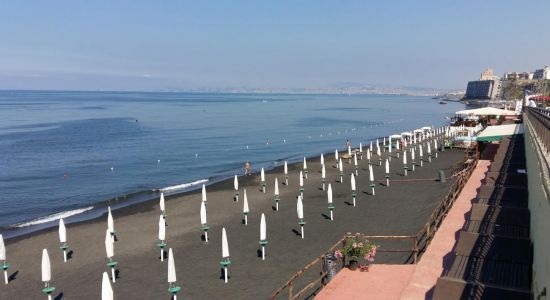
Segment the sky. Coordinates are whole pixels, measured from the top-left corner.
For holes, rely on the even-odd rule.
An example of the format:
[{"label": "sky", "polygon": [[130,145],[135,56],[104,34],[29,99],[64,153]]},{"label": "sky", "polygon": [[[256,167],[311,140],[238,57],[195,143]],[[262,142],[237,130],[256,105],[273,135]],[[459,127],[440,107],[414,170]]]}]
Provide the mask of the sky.
[{"label": "sky", "polygon": [[245,87],[250,88],[318,88],[350,83],[465,89],[467,80],[476,80],[483,69],[490,67],[499,75],[507,71],[531,71],[550,64],[550,44],[547,14],[550,10],[550,1],[467,0],[399,1],[325,1],[321,0],[223,1],[154,1],[124,0],[114,1],[40,0],[16,1],[0,0],[0,89],[135,90],[192,89]]}]

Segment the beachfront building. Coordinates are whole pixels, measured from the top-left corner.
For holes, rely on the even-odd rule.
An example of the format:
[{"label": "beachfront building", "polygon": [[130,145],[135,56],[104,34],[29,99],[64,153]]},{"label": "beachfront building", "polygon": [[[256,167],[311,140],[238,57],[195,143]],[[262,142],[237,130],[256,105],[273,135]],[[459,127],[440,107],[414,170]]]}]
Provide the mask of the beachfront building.
[{"label": "beachfront building", "polygon": [[534,76],[534,73],[532,72],[507,72],[503,75],[503,79],[506,80],[533,80]]},{"label": "beachfront building", "polygon": [[536,70],[534,73],[533,79],[539,80],[544,79],[542,80],[546,80],[550,79],[550,67],[546,66],[544,68]]},{"label": "beachfront building", "polygon": [[492,79],[488,80],[482,80],[472,81],[468,82],[467,88],[465,97],[469,99],[497,99],[500,94],[502,84],[501,80],[497,79]]},{"label": "beachfront building", "polygon": [[488,68],[489,69],[486,69],[481,73],[480,80],[492,80],[494,76],[494,73],[492,69]]}]

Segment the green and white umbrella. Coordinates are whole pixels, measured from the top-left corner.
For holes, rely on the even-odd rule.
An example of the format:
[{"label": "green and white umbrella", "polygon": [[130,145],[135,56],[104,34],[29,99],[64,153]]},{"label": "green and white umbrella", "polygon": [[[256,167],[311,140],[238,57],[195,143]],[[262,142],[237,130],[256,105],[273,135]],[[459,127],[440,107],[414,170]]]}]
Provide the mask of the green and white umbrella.
[{"label": "green and white umbrella", "polygon": [[116,234],[114,227],[114,222],[113,217],[112,215],[110,206],[108,206],[108,214],[107,227],[112,237],[114,238]]},{"label": "green and white umbrella", "polygon": [[321,173],[322,187],[323,191],[325,190],[326,178],[326,169],[324,164],[323,164],[321,169]]},{"label": "green and white umbrella", "polygon": [[404,175],[407,176],[408,167],[407,164],[407,152],[405,149],[403,152],[403,163]]},{"label": "green and white umbrella", "polygon": [[224,269],[224,282],[228,284],[228,266],[231,264],[229,250],[227,236],[226,231],[224,226],[222,229],[222,260],[220,264]]},{"label": "green and white umbrella", "polygon": [[305,226],[304,217],[303,206],[302,197],[300,196],[298,196],[297,203],[297,207],[298,223],[301,227],[301,237],[303,240],[304,236],[304,224]]},{"label": "green and white umbrella", "polygon": [[341,159],[339,159],[338,164],[339,173],[340,177],[340,183],[343,183],[343,164]]},{"label": "green and white umbrella", "polygon": [[113,300],[114,298],[112,287],[109,280],[108,274],[107,272],[103,272],[102,279],[102,283],[101,300]]},{"label": "green and white umbrella", "polygon": [[116,281],[115,272],[115,268],[117,264],[117,262],[113,260],[114,254],[114,247],[113,238],[110,234],[108,230],[106,232],[105,240],[105,244],[106,254],[108,261],[107,265],[111,270],[112,280],[114,284]]},{"label": "green and white umbrella", "polygon": [[165,216],[165,198],[163,193],[161,192],[160,198],[159,200],[159,204],[160,210],[164,218]]},{"label": "green and white umbrella", "polygon": [[41,290],[48,296],[48,300],[51,300],[51,294],[55,289],[55,287],[51,286],[50,287],[51,275],[51,267],[50,260],[47,249],[43,249],[42,253],[41,270],[41,276],[42,282],[44,282],[45,287]]},{"label": "green and white umbrella", "polygon": [[238,177],[236,174],[234,177],[234,183],[235,197],[235,201],[238,202],[239,200],[239,188]]},{"label": "green and white umbrella", "polygon": [[356,186],[355,177],[353,173],[351,175],[351,179],[350,179],[352,195],[353,205],[355,208],[356,204]]},{"label": "green and white umbrella", "polygon": [[437,159],[438,155],[438,148],[437,139],[432,140],[434,141],[434,148],[435,156]]},{"label": "green and white umbrella", "polygon": [[249,208],[247,196],[247,192],[245,188],[244,191],[243,207],[244,223],[245,227],[248,223],[247,216],[249,212]]},{"label": "green and white umbrella", "polygon": [[278,181],[277,177],[275,177],[274,190],[274,196],[275,208],[277,212],[278,210],[278,204],[280,200],[279,191]]},{"label": "green and white umbrella", "polygon": [[300,171],[299,176],[299,191],[301,196],[303,197],[304,187],[303,175],[302,171]]},{"label": "green and white umbrella", "polygon": [[431,145],[429,141],[426,143],[427,147],[428,161],[431,162],[432,154],[431,149]]},{"label": "green and white umbrella", "polygon": [[176,277],[175,262],[174,260],[172,248],[169,249],[168,258],[168,279],[169,287],[168,291],[172,294],[172,298],[173,300],[177,300],[177,294],[181,289],[181,287],[177,286],[176,281]]},{"label": "green and white umbrella", "polygon": [[320,160],[321,165],[324,165],[324,157],[323,153],[321,153]]},{"label": "green and white umbrella", "polygon": [[266,191],[266,182],[264,168],[261,168],[261,178],[262,192],[265,193]]},{"label": "green and white umbrella", "polygon": [[285,181],[285,185],[288,186],[288,168],[287,161],[285,161],[284,164],[284,169]]},{"label": "green and white umbrella", "polygon": [[60,248],[63,252],[64,262],[67,262],[67,251],[68,247],[67,240],[67,235],[66,228],[64,222],[65,221],[61,218],[59,221],[59,226],[58,230],[60,243]]},{"label": "green and white umbrella", "polygon": [[335,207],[333,203],[333,194],[331,185],[329,182],[327,192],[328,207],[330,212],[330,220],[333,221],[333,211]]},{"label": "green and white umbrella", "polygon": [[410,148],[411,158],[412,171],[415,171],[415,150],[416,146],[413,146]]},{"label": "green and white umbrella", "polygon": [[10,264],[6,262],[6,249],[3,238],[2,234],[0,234],[0,267],[4,272],[5,285],[9,283],[9,281],[7,270],[10,268]]},{"label": "green and white umbrella", "polygon": [[259,242],[262,247],[262,260],[265,260],[266,255],[266,251],[265,248],[268,242],[266,238],[266,224],[265,217],[264,213],[261,214],[260,229],[260,240]]},{"label": "green and white umbrella", "polygon": [[161,216],[159,218],[159,228],[158,237],[159,241],[158,246],[160,249],[161,256],[161,261],[164,261],[164,249],[166,246],[165,239],[166,241],[166,224],[164,219],[161,214]]},{"label": "green and white umbrella", "polygon": [[207,219],[206,206],[204,202],[201,202],[200,212],[200,216],[201,228],[204,232],[205,243],[206,242],[208,242],[208,231],[209,227],[207,224]]},{"label": "green and white umbrella", "polygon": [[305,178],[306,179],[307,179],[308,173],[306,158],[305,156],[303,159],[303,170]]},{"label": "green and white umbrella", "polygon": [[202,202],[205,202],[203,203],[207,204],[207,197],[205,185],[204,183],[202,186]]},{"label": "green and white umbrella", "polygon": [[389,186],[390,172],[390,167],[388,159],[386,159],[385,164],[386,181],[386,186]]},{"label": "green and white umbrella", "polygon": [[372,165],[369,165],[369,174],[370,186],[372,190],[372,195],[375,195],[375,191],[374,187],[375,187],[373,171]]},{"label": "green and white umbrella", "polygon": [[358,176],[358,167],[357,154],[354,154],[354,161],[355,175]]},{"label": "green and white umbrella", "polygon": [[422,144],[419,144],[418,147],[419,151],[419,155],[420,165],[422,168],[423,164],[423,148]]}]

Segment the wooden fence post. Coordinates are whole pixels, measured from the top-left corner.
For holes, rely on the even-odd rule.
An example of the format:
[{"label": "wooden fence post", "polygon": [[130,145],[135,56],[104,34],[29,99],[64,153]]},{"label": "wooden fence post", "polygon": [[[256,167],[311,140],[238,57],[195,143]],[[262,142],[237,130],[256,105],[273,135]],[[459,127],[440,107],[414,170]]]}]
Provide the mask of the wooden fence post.
[{"label": "wooden fence post", "polygon": [[291,300],[293,299],[293,295],[292,297],[293,291],[293,283],[294,282],[290,281],[288,287],[288,299]]}]

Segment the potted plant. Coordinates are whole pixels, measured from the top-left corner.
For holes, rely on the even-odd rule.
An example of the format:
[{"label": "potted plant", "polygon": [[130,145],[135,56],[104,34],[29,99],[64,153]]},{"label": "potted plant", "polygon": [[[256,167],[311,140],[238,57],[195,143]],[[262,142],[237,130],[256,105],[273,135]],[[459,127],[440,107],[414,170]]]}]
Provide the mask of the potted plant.
[{"label": "potted plant", "polygon": [[[349,262],[348,267],[351,270],[356,270],[359,266],[362,271],[367,271],[369,264],[373,262],[376,255],[376,251],[378,246],[372,243],[368,240],[359,234],[355,234],[354,236],[348,236],[344,241],[344,247],[340,250],[336,250],[334,254],[337,258],[347,257]],[[363,265],[359,265],[359,260],[362,256],[367,263]]]}]

